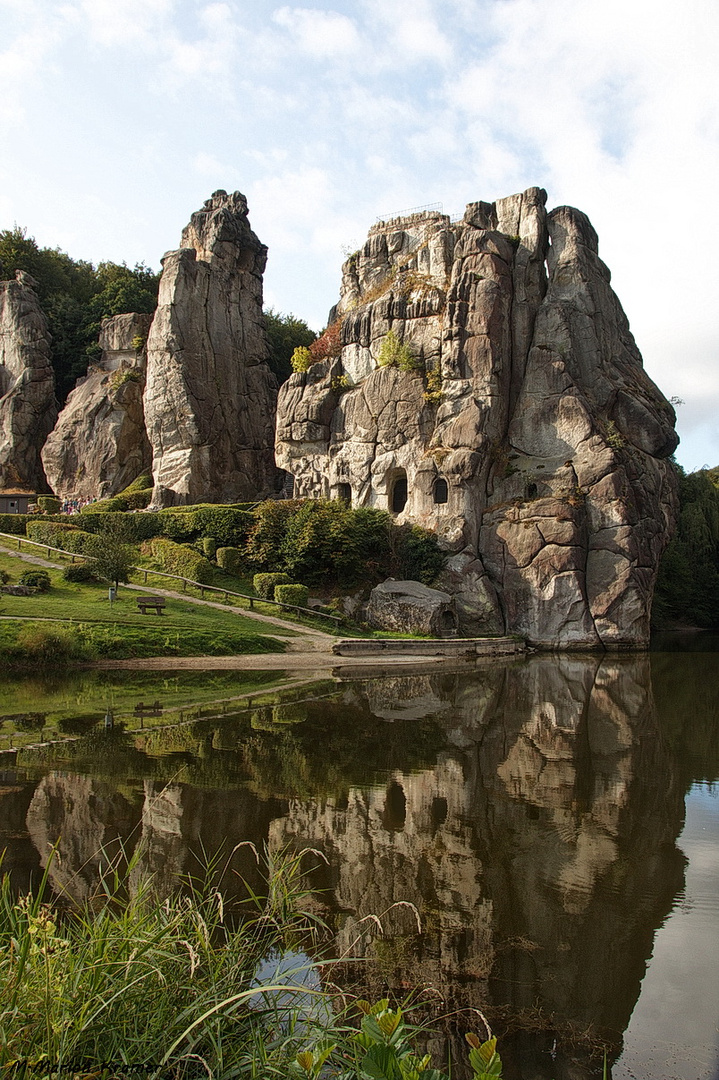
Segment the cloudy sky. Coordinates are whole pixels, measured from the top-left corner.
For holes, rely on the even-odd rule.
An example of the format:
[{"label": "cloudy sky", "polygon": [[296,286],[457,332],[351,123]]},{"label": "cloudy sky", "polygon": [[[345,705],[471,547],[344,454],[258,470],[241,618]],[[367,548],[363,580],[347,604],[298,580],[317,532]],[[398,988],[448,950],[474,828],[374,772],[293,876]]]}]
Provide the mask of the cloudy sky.
[{"label": "cloudy sky", "polygon": [[713,0],[339,0],[295,6],[256,0],[0,0],[0,229],[20,224],[44,246],[59,246],[77,258],[158,265],[164,251],[176,246],[189,215],[217,188],[242,190],[249,198],[252,227],[269,247],[266,302],[320,327],[337,296],[343,253],[358,247],[375,217],[440,202],[447,213],[461,213],[467,201],[492,200],[536,184],[547,188],[550,207],[569,202],[588,213],[651,376],[668,396],[679,396],[680,460],[688,469],[719,462],[719,217],[714,208],[719,168],[718,4]]}]

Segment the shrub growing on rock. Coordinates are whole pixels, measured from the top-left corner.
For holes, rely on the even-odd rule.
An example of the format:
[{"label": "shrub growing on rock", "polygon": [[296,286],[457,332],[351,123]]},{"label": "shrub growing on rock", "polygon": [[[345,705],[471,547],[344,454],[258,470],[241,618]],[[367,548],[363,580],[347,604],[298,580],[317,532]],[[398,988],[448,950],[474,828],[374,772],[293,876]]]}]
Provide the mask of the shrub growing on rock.
[{"label": "shrub growing on rock", "polygon": [[309,591],[308,587],[300,584],[289,584],[277,584],[274,589],[274,597],[277,602],[284,605],[289,606],[308,607]]},{"label": "shrub growing on rock", "polygon": [[292,581],[287,574],[280,572],[256,573],[253,578],[253,587],[257,595],[265,599],[270,600],[275,598],[275,588],[279,585],[288,584]]}]

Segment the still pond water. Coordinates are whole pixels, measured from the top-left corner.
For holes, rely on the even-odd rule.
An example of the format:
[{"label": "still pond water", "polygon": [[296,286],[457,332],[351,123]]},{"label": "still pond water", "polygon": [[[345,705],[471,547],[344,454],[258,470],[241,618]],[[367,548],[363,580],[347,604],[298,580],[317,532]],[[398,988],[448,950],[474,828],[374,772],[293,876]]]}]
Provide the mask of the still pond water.
[{"label": "still pond water", "polygon": [[[346,963],[339,976],[365,997],[379,997],[383,985],[432,987],[442,995],[445,1012],[480,1008],[499,1033],[507,1080],[578,1080],[602,1075],[602,1048],[607,1047],[614,1080],[719,1080],[719,656],[716,651],[675,651],[629,656],[539,656],[467,669],[356,677],[356,673],[310,685],[288,672],[280,692],[274,673],[84,673],[71,679],[34,677],[0,684],[0,746],[20,746],[16,760],[0,757],[0,847],[17,886],[24,889],[42,867],[50,845],[58,841],[60,857],[50,870],[53,888],[81,900],[97,886],[98,851],[122,840],[162,890],[196,867],[195,856],[249,840],[272,851],[311,845],[327,858],[315,874],[318,908],[334,929],[333,954],[374,960]],[[434,1050],[462,1057],[462,1031],[482,1028],[462,1013],[444,1026]],[[251,880],[258,874],[247,845],[234,853],[233,868]],[[33,750],[38,740],[80,734],[80,739]],[[693,648],[712,650],[718,642],[696,636]]]}]

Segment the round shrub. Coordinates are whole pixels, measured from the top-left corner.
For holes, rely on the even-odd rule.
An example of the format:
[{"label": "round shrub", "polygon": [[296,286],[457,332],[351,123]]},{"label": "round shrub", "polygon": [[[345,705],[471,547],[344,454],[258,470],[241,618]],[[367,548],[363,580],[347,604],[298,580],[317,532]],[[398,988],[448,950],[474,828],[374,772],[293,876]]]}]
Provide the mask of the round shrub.
[{"label": "round shrub", "polygon": [[274,592],[275,600],[279,603],[288,606],[308,607],[309,591],[308,587],[300,584],[279,584],[275,586]]},{"label": "round shrub", "polygon": [[275,588],[279,585],[289,584],[291,580],[287,574],[279,572],[271,573],[259,573],[254,575],[253,580],[253,588],[259,597],[270,600],[275,598]]},{"label": "round shrub", "polygon": [[29,570],[24,572],[20,575],[19,584],[35,588],[42,592],[46,592],[50,590],[51,586],[51,580],[49,574],[44,570]]},{"label": "round shrub", "polygon": [[239,548],[230,546],[220,547],[216,549],[216,557],[217,565],[228,573],[235,575],[239,575],[243,567],[243,553]]},{"label": "round shrub", "polygon": [[11,576],[8,572],[4,570],[0,570],[0,584],[7,584],[11,580]]},{"label": "round shrub", "polygon": [[91,566],[82,562],[81,564],[72,564],[66,567],[63,571],[63,577],[65,581],[76,583],[88,582],[95,580],[95,575]]}]

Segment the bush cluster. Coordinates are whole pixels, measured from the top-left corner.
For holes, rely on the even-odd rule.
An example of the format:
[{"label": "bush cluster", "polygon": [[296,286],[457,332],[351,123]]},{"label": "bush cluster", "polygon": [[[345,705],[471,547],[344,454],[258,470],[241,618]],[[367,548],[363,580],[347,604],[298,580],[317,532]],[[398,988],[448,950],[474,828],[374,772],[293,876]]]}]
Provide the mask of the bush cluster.
[{"label": "bush cluster", "polygon": [[27,570],[22,573],[18,580],[20,585],[28,586],[37,589],[41,592],[46,592],[50,590],[51,586],[51,580],[49,574],[44,570],[39,569],[35,570]]},{"label": "bush cluster", "polygon": [[63,576],[64,580],[74,583],[83,583],[95,580],[96,575],[91,565],[84,563],[79,563],[66,566],[63,571]]},{"label": "bush cluster", "polygon": [[430,584],[444,565],[445,557],[439,548],[436,536],[416,526],[396,527],[387,512],[369,508],[352,508],[340,500],[288,500],[262,502],[255,512],[255,524],[249,536],[245,554],[248,563],[261,571],[286,573],[292,581],[299,581],[311,586],[338,586],[346,588],[388,577],[411,578]]},{"label": "bush cluster", "polygon": [[213,577],[213,569],[211,563],[203,556],[188,547],[160,537],[156,537],[150,543],[152,555],[162,569],[202,584],[210,584]]}]

